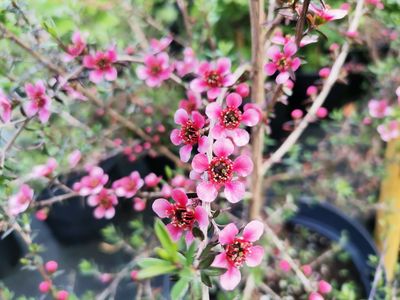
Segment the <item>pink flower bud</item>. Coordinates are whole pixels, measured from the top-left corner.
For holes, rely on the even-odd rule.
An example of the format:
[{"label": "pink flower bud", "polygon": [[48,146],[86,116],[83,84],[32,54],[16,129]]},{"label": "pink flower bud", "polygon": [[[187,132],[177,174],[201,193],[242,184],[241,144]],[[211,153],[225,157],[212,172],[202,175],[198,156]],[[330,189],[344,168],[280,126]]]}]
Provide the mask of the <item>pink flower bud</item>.
[{"label": "pink flower bud", "polygon": [[50,261],[46,262],[45,266],[45,270],[49,273],[53,273],[57,271],[58,267],[58,263],[55,261]]},{"label": "pink flower bud", "polygon": [[161,133],[164,133],[166,130],[165,126],[163,124],[159,124],[157,127],[157,131]]},{"label": "pink flower bud", "polygon": [[362,122],[363,125],[371,125],[372,123],[372,119],[369,117],[365,117]]},{"label": "pink flower bud", "polygon": [[138,197],[135,197],[134,200],[134,206],[133,206],[135,211],[142,211],[144,210],[146,206],[146,202],[142,199]]},{"label": "pink flower bud", "polygon": [[138,272],[137,270],[132,270],[130,274],[131,279],[134,281],[136,281],[137,280]]},{"label": "pink flower bud", "polygon": [[332,43],[329,48],[330,51],[334,52],[338,50],[339,49],[339,45],[336,43]]},{"label": "pink flower bud", "polygon": [[152,132],[152,128],[149,126],[145,127],[146,134],[147,133],[151,133]]},{"label": "pink flower bud", "polygon": [[313,292],[309,295],[309,298],[307,299],[312,300],[324,300],[324,298],[319,293]]},{"label": "pink flower bud", "polygon": [[156,176],[156,174],[152,173],[150,173],[150,174],[146,176],[144,180],[146,185],[149,187],[153,187],[157,186],[160,181],[161,181],[161,177]]},{"label": "pink flower bud", "polygon": [[40,221],[45,221],[47,219],[48,215],[48,210],[44,208],[39,210],[35,213],[35,217]]},{"label": "pink flower bud", "polygon": [[291,267],[287,260],[281,260],[279,263],[279,267],[282,271],[286,273],[290,271],[291,269]]},{"label": "pink flower bud", "polygon": [[137,160],[137,156],[134,154],[132,154],[128,156],[129,161],[132,162],[136,161]]},{"label": "pink flower bud", "polygon": [[321,69],[320,68],[319,75],[322,78],[327,78],[330,74],[331,70],[329,69],[331,68],[325,67]]},{"label": "pink flower bud", "polygon": [[135,48],[132,46],[127,46],[124,50],[124,51],[127,55],[131,55],[135,53]]},{"label": "pink flower bud", "polygon": [[117,138],[113,140],[113,142],[116,147],[121,146],[123,142],[122,139],[118,138]]},{"label": "pink flower bud", "polygon": [[102,273],[101,275],[100,273],[99,280],[103,283],[107,283],[111,281],[112,279],[112,275],[108,273]]},{"label": "pink flower bud", "polygon": [[345,2],[346,3],[342,3],[340,7],[340,9],[349,11],[351,7],[351,5],[349,3]]},{"label": "pink flower bud", "polygon": [[127,148],[126,146],[123,150],[123,153],[126,155],[130,155],[132,152],[133,151],[132,148],[127,146]]},{"label": "pink flower bud", "polygon": [[303,272],[306,276],[311,276],[313,271],[311,266],[309,265],[303,265],[301,268]]},{"label": "pink flower bud", "polygon": [[143,146],[139,144],[137,146],[136,144],[133,148],[133,151],[138,154],[142,152],[143,150]]},{"label": "pink flower bud", "polygon": [[67,300],[69,296],[69,293],[68,292],[64,290],[61,290],[57,292],[56,296],[56,300]]},{"label": "pink flower bud", "polygon": [[332,288],[332,287],[327,281],[321,280],[320,280],[318,284],[318,289],[321,294],[327,294],[331,292]]},{"label": "pink flower bud", "polygon": [[294,86],[294,82],[293,81],[289,79],[285,84],[288,89],[292,90]]},{"label": "pink flower bud", "polygon": [[51,281],[43,281],[39,284],[38,288],[41,293],[48,293],[50,291],[51,287],[52,286]]},{"label": "pink flower bud", "polygon": [[296,109],[291,112],[291,116],[292,118],[297,120],[298,119],[302,118],[303,116],[303,111],[299,109]]},{"label": "pink flower bud", "polygon": [[147,150],[151,149],[151,143],[149,142],[145,142],[143,145],[144,149]]},{"label": "pink flower bud", "polygon": [[318,91],[317,87],[313,85],[312,85],[308,87],[306,91],[307,96],[309,96],[316,95]]},{"label": "pink flower bud", "polygon": [[347,31],[346,34],[346,36],[353,39],[354,38],[358,37],[358,35],[359,35],[357,31]]},{"label": "pink flower bud", "polygon": [[154,109],[150,106],[146,106],[144,109],[144,114],[148,115],[152,115],[154,113]]},{"label": "pink flower bud", "polygon": [[248,96],[250,92],[250,90],[248,84],[244,83],[242,83],[237,86],[235,91],[243,98]]},{"label": "pink flower bud", "polygon": [[321,119],[325,118],[328,114],[328,110],[324,107],[320,107],[317,111],[316,113],[317,117]]}]

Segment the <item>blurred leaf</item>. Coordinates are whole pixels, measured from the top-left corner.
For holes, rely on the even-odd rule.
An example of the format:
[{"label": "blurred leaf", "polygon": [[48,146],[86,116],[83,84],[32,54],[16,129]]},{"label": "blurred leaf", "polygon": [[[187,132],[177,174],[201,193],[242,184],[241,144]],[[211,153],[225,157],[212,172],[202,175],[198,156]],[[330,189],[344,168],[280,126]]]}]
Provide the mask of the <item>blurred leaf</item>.
[{"label": "blurred leaf", "polygon": [[172,288],[171,293],[171,299],[176,300],[182,299],[185,295],[189,287],[189,279],[185,278],[181,278],[176,282]]},{"label": "blurred leaf", "polygon": [[175,271],[176,271],[176,266],[172,264],[169,262],[164,262],[169,264],[156,264],[149,267],[143,269],[138,272],[138,279],[140,279],[140,280],[154,277],[165,274],[171,273]]}]

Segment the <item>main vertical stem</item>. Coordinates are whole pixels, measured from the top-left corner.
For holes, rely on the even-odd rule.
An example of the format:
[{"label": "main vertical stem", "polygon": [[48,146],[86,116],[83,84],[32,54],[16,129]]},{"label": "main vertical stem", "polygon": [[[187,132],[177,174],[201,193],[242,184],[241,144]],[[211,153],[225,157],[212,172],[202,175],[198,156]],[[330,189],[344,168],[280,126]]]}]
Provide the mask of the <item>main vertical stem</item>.
[{"label": "main vertical stem", "polygon": [[[264,39],[265,14],[264,9],[264,0],[249,0],[250,13],[251,29],[252,51],[252,84],[251,89],[252,97],[252,101],[262,107],[265,99],[265,92],[264,87],[265,75],[263,71],[264,59],[265,54]],[[254,164],[254,168],[252,176],[252,184],[251,188],[252,196],[250,208],[250,218],[254,218],[259,217],[262,209],[263,197],[262,180],[263,176],[262,172],[264,140],[264,131],[262,123],[253,128],[252,137],[252,155]]]}]

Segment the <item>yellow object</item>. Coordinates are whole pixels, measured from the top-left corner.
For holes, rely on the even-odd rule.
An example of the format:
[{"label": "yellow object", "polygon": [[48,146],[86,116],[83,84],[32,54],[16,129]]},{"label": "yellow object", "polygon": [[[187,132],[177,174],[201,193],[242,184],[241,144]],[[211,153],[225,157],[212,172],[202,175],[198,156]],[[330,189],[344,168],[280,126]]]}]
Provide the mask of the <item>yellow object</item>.
[{"label": "yellow object", "polygon": [[395,139],[388,143],[385,156],[386,160],[385,175],[381,184],[379,203],[382,208],[378,210],[377,218],[376,241],[380,250],[383,252],[384,258],[384,263],[387,275],[387,278],[390,282],[393,278],[396,264],[398,260],[398,255],[400,247],[400,139]]}]

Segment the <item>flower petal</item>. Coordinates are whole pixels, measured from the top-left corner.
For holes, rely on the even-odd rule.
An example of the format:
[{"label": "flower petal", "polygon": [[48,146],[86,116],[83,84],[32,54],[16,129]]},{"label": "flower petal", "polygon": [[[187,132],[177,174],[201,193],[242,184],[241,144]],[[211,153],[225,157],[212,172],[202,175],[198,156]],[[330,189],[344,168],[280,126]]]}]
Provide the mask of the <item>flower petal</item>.
[{"label": "flower petal", "polygon": [[250,137],[249,133],[244,129],[239,128],[235,128],[237,129],[230,131],[230,134],[229,134],[232,138],[235,144],[236,145],[240,147],[247,145],[249,143]]},{"label": "flower petal", "polygon": [[179,151],[181,161],[186,163],[187,162],[189,161],[191,154],[193,148],[192,145],[186,145],[182,147],[181,147]]},{"label": "flower petal", "polygon": [[180,136],[180,130],[176,129],[174,129],[171,131],[170,138],[171,142],[175,145],[178,145],[182,143],[182,140]]},{"label": "flower petal", "polygon": [[264,225],[261,221],[255,220],[253,221],[252,221],[246,225],[243,231],[243,237],[246,241],[253,242],[259,240],[263,233],[264,229]]},{"label": "flower petal", "polygon": [[276,63],[271,62],[266,64],[265,63],[264,69],[265,73],[269,76],[273,75],[276,72],[277,68],[275,64]]},{"label": "flower petal", "polygon": [[260,120],[260,115],[257,111],[257,110],[251,108],[246,110],[245,110],[242,116],[242,123],[246,125],[251,127],[257,125]]},{"label": "flower petal", "polygon": [[225,58],[225,57],[217,60],[217,67],[216,71],[221,74],[225,74],[229,72],[230,72],[231,66],[231,62],[229,58]]},{"label": "flower petal", "polygon": [[192,114],[192,119],[195,125],[199,128],[200,128],[204,127],[205,123],[205,118],[197,111],[193,111]]},{"label": "flower petal", "polygon": [[160,199],[157,199],[153,202],[152,207],[153,211],[161,218],[165,218],[169,217],[170,214],[172,209],[173,209],[173,205],[170,202],[163,198],[158,198]]},{"label": "flower petal", "polygon": [[264,250],[262,246],[253,246],[250,250],[246,257],[246,264],[250,267],[254,267],[260,264],[263,258],[264,254]]},{"label": "flower petal", "polygon": [[204,181],[197,185],[196,190],[198,196],[200,200],[207,202],[211,202],[215,200],[218,194],[218,192],[216,188],[213,183]]},{"label": "flower petal", "polygon": [[229,139],[223,138],[216,141],[213,146],[213,152],[219,157],[226,157],[232,154],[234,150],[234,146],[232,142]]},{"label": "flower petal", "polygon": [[229,263],[226,256],[226,252],[221,252],[223,253],[218,254],[214,259],[211,266],[215,267],[224,268],[228,268],[229,264]]},{"label": "flower petal", "polygon": [[189,119],[188,113],[183,109],[179,109],[175,112],[174,119],[175,123],[180,125],[184,125]]},{"label": "flower petal", "polygon": [[203,92],[207,89],[207,85],[205,81],[203,79],[197,78],[190,82],[190,89],[195,92],[199,93]]},{"label": "flower petal", "polygon": [[232,106],[236,108],[237,108],[241,105],[242,101],[242,97],[238,94],[236,93],[231,93],[227,96],[226,101],[226,102],[228,106]]},{"label": "flower petal", "polygon": [[217,88],[212,88],[208,90],[207,95],[208,99],[212,100],[217,98],[220,94],[221,92],[221,88],[215,87]]},{"label": "flower petal", "polygon": [[178,241],[182,235],[182,229],[174,226],[171,224],[167,224],[166,227],[168,231],[169,232],[171,237],[174,241]]},{"label": "flower petal", "polygon": [[283,50],[286,57],[288,57],[292,56],[297,52],[297,48],[296,44],[292,42],[288,42],[284,47],[284,50]]},{"label": "flower petal", "polygon": [[205,154],[201,153],[194,156],[192,163],[192,166],[194,170],[198,173],[202,173],[203,172],[207,169],[209,165],[207,157]]},{"label": "flower petal", "polygon": [[171,191],[171,196],[179,206],[186,207],[186,206],[188,202],[188,198],[186,194],[183,190],[179,189],[175,189]]},{"label": "flower petal", "polygon": [[250,157],[246,155],[241,155],[235,159],[233,163],[233,171],[237,173],[241,176],[243,177],[247,176],[252,172],[253,168],[253,163]]},{"label": "flower petal", "polygon": [[240,271],[236,268],[234,267],[230,267],[227,272],[220,276],[220,279],[221,287],[226,290],[233,290],[239,284],[241,279],[241,275]]},{"label": "flower petal", "polygon": [[207,228],[209,224],[209,222],[208,215],[206,211],[203,207],[199,206],[198,205],[195,209],[195,218],[199,224],[199,227],[202,228]]},{"label": "flower petal", "polygon": [[209,118],[213,119],[218,120],[221,114],[222,110],[221,106],[217,103],[215,102],[208,104],[206,108],[206,114]]},{"label": "flower petal", "polygon": [[226,225],[223,230],[220,231],[219,236],[219,242],[223,245],[229,244],[233,243],[234,240],[239,231],[238,230],[238,229],[234,223],[229,223],[231,224]]},{"label": "flower petal", "polygon": [[243,198],[245,194],[245,188],[244,184],[240,181],[232,181],[225,184],[225,191],[224,189],[225,196],[229,202],[234,203],[236,203],[243,199]]}]

